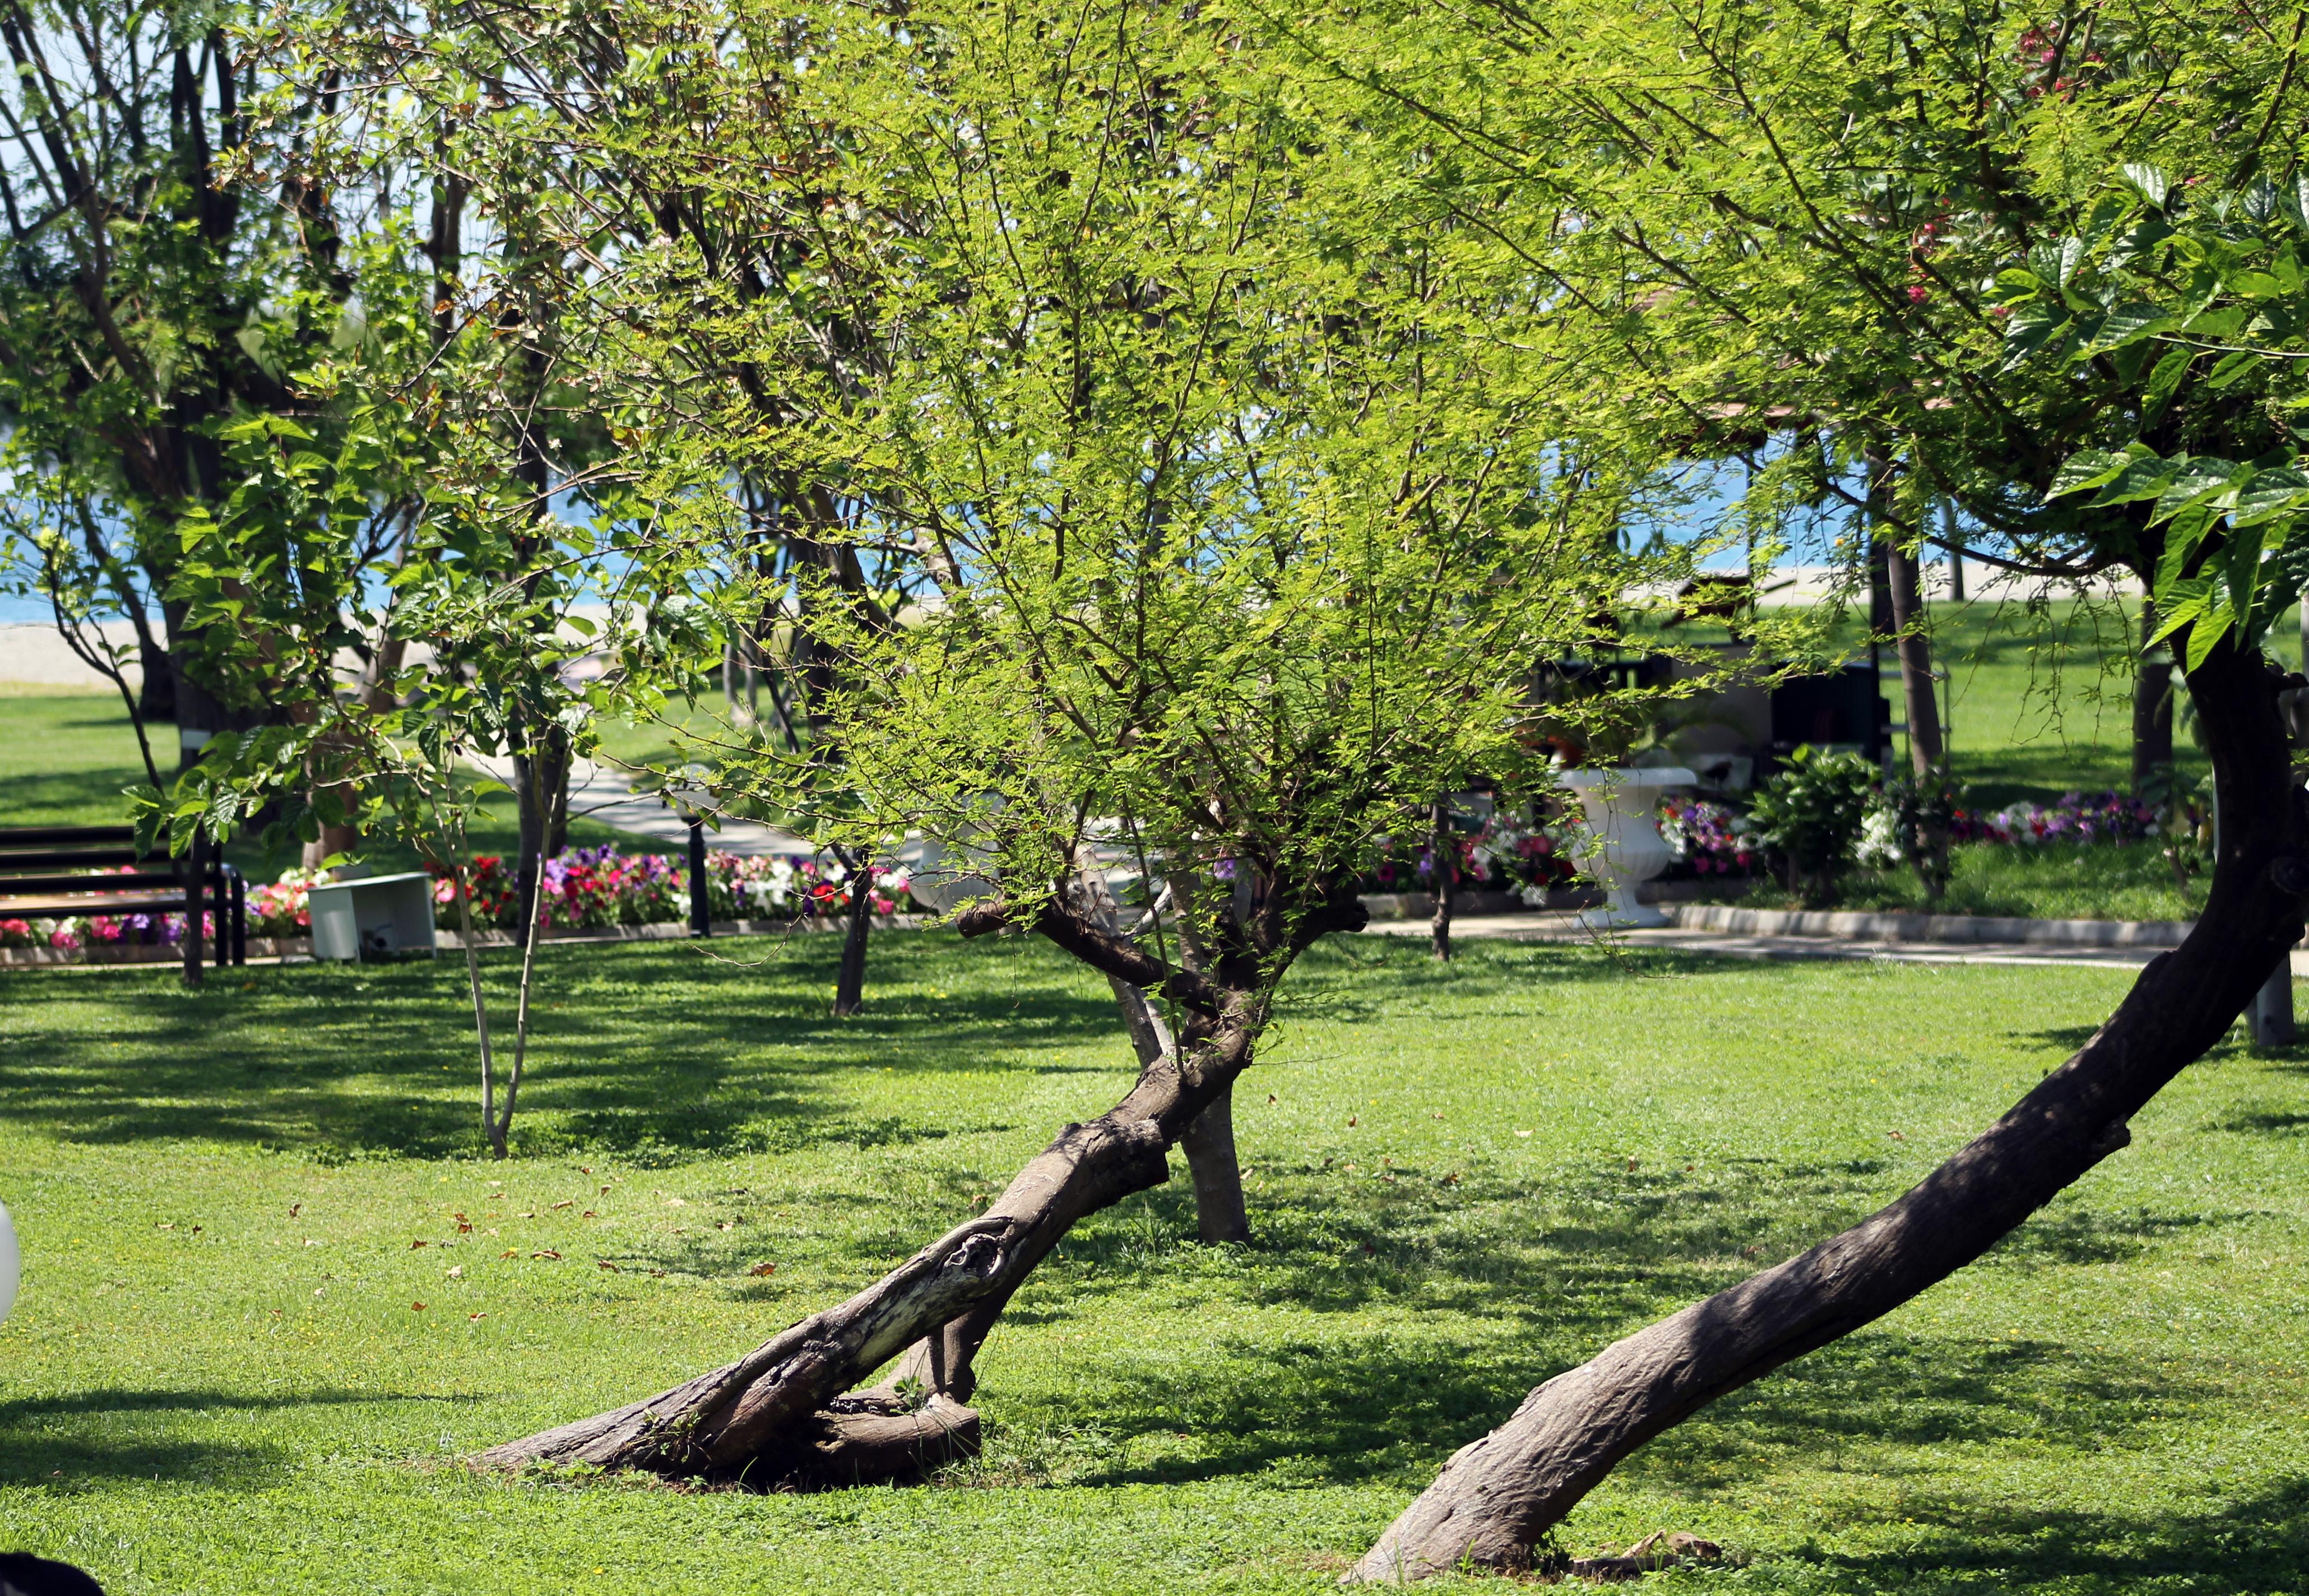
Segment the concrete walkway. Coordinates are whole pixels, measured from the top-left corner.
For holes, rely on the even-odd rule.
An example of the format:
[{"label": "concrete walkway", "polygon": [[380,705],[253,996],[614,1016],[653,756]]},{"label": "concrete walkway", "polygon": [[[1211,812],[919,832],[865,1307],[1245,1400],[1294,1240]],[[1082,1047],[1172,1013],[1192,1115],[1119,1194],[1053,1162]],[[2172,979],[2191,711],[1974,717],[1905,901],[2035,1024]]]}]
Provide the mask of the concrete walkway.
[{"label": "concrete walkway", "polygon": [[[2024,943],[1936,942],[1735,932],[1678,927],[1622,930],[1605,936],[1579,926],[1572,914],[1535,912],[1454,919],[1454,937],[1491,938],[1530,942],[1581,943],[1631,949],[1662,949],[1703,956],[1764,960],[1869,960],[1909,962],[1999,964],[2075,964],[2137,969],[2164,950],[2154,946],[2070,947]],[[1429,934],[1424,921],[1374,920],[1369,932],[1423,937]]]},{"label": "concrete walkway", "polygon": [[[2157,940],[2112,938],[2105,942],[2022,939],[1911,938],[1883,935],[1840,935],[1676,925],[1602,935],[1580,926],[1570,913],[1535,912],[1454,919],[1454,936],[1532,942],[1574,943],[1632,949],[1658,949],[1709,957],[1763,960],[1832,960],[1932,963],[2082,966],[2139,970],[2178,941],[2149,932]],[[1366,933],[1424,937],[1430,933],[1424,920],[1372,920]],[[2295,979],[2309,979],[2309,949],[2296,949],[2290,957]],[[2114,929],[2126,922],[2004,922],[2009,925],[2106,925]]]},{"label": "concrete walkway", "polygon": [[[661,844],[670,852],[679,853],[688,847],[688,823],[655,794],[636,794],[625,772],[582,759],[575,762],[571,773],[569,811],[572,819],[583,818]],[[788,830],[752,822],[727,818],[707,824],[708,848],[743,856],[810,855],[817,851],[808,841]],[[508,756],[468,755],[468,763],[499,781],[512,785],[512,761]]]}]

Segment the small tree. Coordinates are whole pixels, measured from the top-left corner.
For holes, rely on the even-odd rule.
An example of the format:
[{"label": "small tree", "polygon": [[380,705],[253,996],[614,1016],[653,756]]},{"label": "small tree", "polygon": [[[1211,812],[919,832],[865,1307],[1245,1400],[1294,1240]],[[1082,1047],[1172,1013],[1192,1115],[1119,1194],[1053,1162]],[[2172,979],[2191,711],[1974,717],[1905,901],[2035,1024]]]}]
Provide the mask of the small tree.
[{"label": "small tree", "polygon": [[[1089,24],[1033,8],[918,7],[903,28],[835,5],[802,13],[683,6],[678,35],[746,41],[707,57],[650,50],[647,92],[729,105],[718,84],[776,85],[734,125],[667,116],[650,132],[693,166],[762,125],[838,128],[840,160],[796,177],[828,248],[871,264],[882,373],[846,405],[805,403],[797,453],[859,462],[861,551],[920,548],[952,575],[936,601],[892,627],[821,582],[812,626],[852,668],[830,702],[855,807],[836,824],[861,850],[919,831],[996,888],[956,917],[964,936],[1031,931],[1163,1008],[1171,1038],[1111,1110],[1063,1130],[990,1206],[855,1297],[669,1393],[487,1453],[491,1462],[573,1462],[727,1477],[893,1472],[921,1460],[875,1450],[893,1390],[842,1394],[903,1351],[902,1375],[950,1404],[969,1399],[976,1351],[1014,1290],[1080,1218],[1168,1178],[1165,1156],[1250,1068],[1287,972],[1320,937],[1362,925],[1353,885],[1377,835],[1422,824],[1441,770],[1537,780],[1526,742],[1537,663],[1610,639],[1612,608],[1636,582],[1673,576],[1688,556],[1621,554],[1615,530],[1650,464],[1648,447],[1569,446],[1581,392],[1575,352],[1551,340],[1546,299],[1479,229],[1414,229],[1388,170],[1309,115],[1302,90],[1241,18],[1116,2]],[[774,798],[798,778],[790,761],[760,757],[722,779]],[[1135,927],[1112,929],[1091,884],[1120,877]],[[1627,695],[1604,693],[1577,714],[1626,715]],[[772,182],[779,169],[746,160],[731,187]],[[788,191],[743,189],[766,211]]]},{"label": "small tree", "polygon": [[[1571,3],[1473,15],[1407,9],[1382,29],[1363,13],[1309,40],[1382,114],[1410,100],[1402,138],[1450,142],[1470,167],[1529,197],[1518,238],[1530,260],[1621,345],[1625,392],[1695,453],[1747,459],[1763,484],[1851,505],[1912,548],[1935,535],[1924,512],[1950,498],[1973,533],[1963,557],[2058,582],[2124,572],[2154,586],[2213,763],[2223,824],[2206,905],[2188,942],[2149,966],[2104,1028],[1994,1125],[1900,1198],[1845,1233],[1618,1342],[1532,1392],[1500,1428],[1463,1448],[1357,1566],[1359,1579],[1397,1582],[1466,1566],[1513,1567],[1621,1458],[1703,1405],[1876,1318],[1978,1255],[2128,1139],[2127,1120],[2223,1033],[2300,933],[2309,883],[2309,824],[2277,711],[2286,677],[2260,652],[2252,624],[2272,591],[2294,591],[2292,483],[2257,473],[2299,469],[2284,403],[2253,401],[2298,384],[2278,310],[2299,297],[2298,244],[2276,227],[2233,258],[2220,231],[2256,208],[2286,224],[2280,191],[2250,186],[2296,89],[2295,56],[2211,4],[2125,13],[1849,5],[1698,12]],[[2143,216],[2111,169],[2153,161],[2244,191],[2173,246],[2172,188]],[[1892,476],[1850,467],[1881,447]],[[1466,189],[1439,181],[1438,205],[1462,204]],[[2170,471],[2149,499],[2128,493]]]}]

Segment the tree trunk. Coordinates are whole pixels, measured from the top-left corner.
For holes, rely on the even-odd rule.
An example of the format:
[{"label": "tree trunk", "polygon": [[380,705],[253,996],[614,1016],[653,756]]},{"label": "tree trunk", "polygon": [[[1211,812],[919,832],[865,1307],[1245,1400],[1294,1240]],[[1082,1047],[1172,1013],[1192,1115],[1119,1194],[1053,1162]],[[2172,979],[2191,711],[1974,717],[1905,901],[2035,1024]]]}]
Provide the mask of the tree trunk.
[{"label": "tree trunk", "polygon": [[672,1476],[772,1482],[791,1472],[796,1430],[820,1424],[834,1400],[906,1348],[932,1337],[933,1388],[965,1402],[975,1383],[969,1364],[993,1318],[1033,1268],[1081,1218],[1168,1179],[1166,1149],[1249,1062],[1253,1032],[1239,1013],[1224,1022],[1198,1019],[1180,1053],[1144,1070],[1129,1094],[1109,1113],[1087,1124],[1069,1126],[1018,1174],[985,1213],[954,1229],[868,1290],[784,1331],[744,1358],[643,1402],[489,1450],[476,1461],[486,1466],[517,1467],[534,1462],[637,1468]]},{"label": "tree trunk", "polygon": [[137,636],[141,678],[137,696],[137,715],[148,724],[174,722],[177,712],[174,673],[166,643],[153,633],[143,609],[132,600],[125,606]]},{"label": "tree trunk", "polygon": [[2225,815],[2238,818],[2224,829],[2206,910],[2184,944],[2149,964],[2114,1014],[2089,1040],[1993,1126],[1898,1199],[1849,1230],[1624,1340],[1532,1391],[1508,1423],[1458,1452],[1357,1566],[1351,1577],[1377,1583],[1413,1580],[1463,1565],[1509,1569],[1528,1566],[1533,1544],[1632,1450],[1709,1402],[1878,1318],[1974,1259],[2130,1138],[2126,1122],[2169,1081],[2227,1032],[2274,964],[2301,936],[2303,896],[2309,895],[2309,812],[2291,778],[2275,700],[2284,677],[2230,640],[2218,646],[2188,684],[2208,735]]},{"label": "tree trunk", "polygon": [[1431,949],[1437,961],[1448,962],[1452,958],[1451,928],[1455,882],[1452,863],[1453,845],[1449,799],[1441,798],[1433,805],[1431,818]]},{"label": "tree trunk", "polygon": [[2137,660],[2132,704],[2132,793],[2139,799],[2165,775],[2174,758],[2173,670],[2169,652],[2160,645],[2152,651],[2148,644],[2158,624],[2154,600],[2144,592],[2140,604],[2141,654]]},{"label": "tree trunk", "polygon": [[516,728],[512,762],[519,833],[516,881],[516,900],[523,915],[533,915],[544,861],[558,852],[554,841],[557,829],[566,836],[566,791],[571,767],[567,731],[556,723],[539,728],[532,746]]},{"label": "tree trunk", "polygon": [[[1205,1243],[1249,1242],[1250,1236],[1232,1120],[1231,1086],[1189,1126],[1180,1143],[1188,1161],[1197,1203],[1198,1236]],[[1169,1027],[1143,990],[1119,977],[1109,976],[1110,986],[1142,1069],[1172,1050]],[[1087,869],[1081,875],[1086,913],[1109,933],[1121,935],[1119,911],[1102,874]]]},{"label": "tree trunk", "polygon": [[1230,1084],[1188,1126],[1180,1142],[1188,1160],[1197,1206],[1198,1236],[1205,1243],[1247,1243],[1251,1239],[1232,1118],[1232,1088]]},{"label": "tree trunk", "polygon": [[837,855],[852,871],[849,914],[839,965],[833,1012],[836,1017],[848,1017],[861,1012],[867,950],[872,916],[871,901],[873,874],[870,858],[862,855],[854,866],[846,853]]},{"label": "tree trunk", "polygon": [[1888,584],[1902,681],[1912,767],[1918,777],[1929,775],[1941,764],[1945,752],[1932,670],[1930,641],[1922,629],[1924,619],[1918,556],[1892,544],[1887,548]]},{"label": "tree trunk", "polygon": [[[1352,894],[1324,901],[1302,920],[1287,946],[1267,950],[1265,980],[1255,991],[1222,986],[1198,972],[1171,970],[1074,912],[1049,903],[1037,911],[1032,926],[1092,967],[1142,988],[1157,987],[1190,1015],[1178,1047],[1147,1067],[1115,1109],[1088,1124],[1070,1125],[1020,1172],[985,1213],[954,1229],[892,1273],[844,1303],[799,1323],[737,1361],[642,1402],[489,1450],[475,1461],[489,1467],[580,1463],[766,1483],[791,1477],[800,1439],[823,1440],[843,1411],[837,1396],[902,1350],[912,1349],[901,1376],[924,1369],[932,1390],[965,1402],[975,1386],[972,1360],[1003,1307],[1034,1267],[1082,1217],[1168,1179],[1166,1151],[1249,1065],[1272,980],[1310,943],[1330,931],[1361,929],[1364,917]],[[984,902],[961,914],[956,927],[967,937],[1025,923],[1012,909]],[[816,1460],[838,1478],[843,1470],[839,1445]],[[869,1407],[886,1404],[887,1393],[866,1393],[859,1400]]]},{"label": "tree trunk", "polygon": [[1886,515],[1890,506],[1893,467],[1880,448],[1871,447],[1863,453],[1866,476],[1864,513],[1869,600],[1868,659],[1871,675],[1871,729],[1869,735],[1872,754],[1885,777],[1890,778],[1891,755],[1889,734],[1884,732],[1878,705],[1882,697],[1882,656],[1885,646],[1894,643],[1897,626],[1891,593],[1891,555],[1894,538]]}]

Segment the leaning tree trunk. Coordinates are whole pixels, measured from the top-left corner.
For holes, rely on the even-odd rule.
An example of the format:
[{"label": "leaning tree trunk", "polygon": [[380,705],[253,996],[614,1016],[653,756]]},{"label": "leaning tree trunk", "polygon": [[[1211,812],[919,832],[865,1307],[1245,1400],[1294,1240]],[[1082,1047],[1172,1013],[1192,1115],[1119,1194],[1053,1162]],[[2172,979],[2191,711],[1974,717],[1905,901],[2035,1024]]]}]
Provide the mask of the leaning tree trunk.
[{"label": "leaning tree trunk", "polygon": [[1880,1317],[1976,1258],[2129,1139],[2128,1119],[2227,1031],[2271,967],[2300,936],[2309,882],[2309,811],[2290,772],[2275,699],[2286,678],[2232,640],[2218,646],[2188,681],[2208,738],[2225,821],[2206,910],[2184,944],[2149,964],[2116,1012],[2091,1040],[1990,1128],[1902,1196],[1851,1229],[1622,1341],[1532,1391],[1507,1424],[1459,1451],[1354,1568],[1353,1578],[1384,1583],[1414,1579],[1465,1565],[1511,1569],[1528,1566],[1534,1543],[1634,1449],[1709,1402]]},{"label": "leaning tree trunk", "polygon": [[[975,1443],[976,1416],[959,1407],[973,1385],[968,1362],[1001,1306],[1079,1219],[1168,1179],[1166,1151],[1248,1065],[1265,1016],[1260,997],[1160,963],[1079,917],[1048,905],[1034,927],[1094,967],[1143,988],[1158,986],[1191,1015],[1177,1048],[1141,1072],[1129,1094],[1097,1120],[1066,1126],[982,1216],[961,1224],[866,1290],[784,1331],[741,1359],[644,1401],[489,1450],[475,1460],[483,1466],[586,1465],[763,1484],[861,1480],[895,1458],[911,1467],[942,1459]],[[889,1389],[843,1394],[899,1353],[922,1342],[935,1401],[915,1419]],[[964,936],[982,935],[1016,922],[1010,910],[990,902],[965,910],[956,922]],[[1352,900],[1310,918],[1293,953],[1328,929],[1360,928]]]}]

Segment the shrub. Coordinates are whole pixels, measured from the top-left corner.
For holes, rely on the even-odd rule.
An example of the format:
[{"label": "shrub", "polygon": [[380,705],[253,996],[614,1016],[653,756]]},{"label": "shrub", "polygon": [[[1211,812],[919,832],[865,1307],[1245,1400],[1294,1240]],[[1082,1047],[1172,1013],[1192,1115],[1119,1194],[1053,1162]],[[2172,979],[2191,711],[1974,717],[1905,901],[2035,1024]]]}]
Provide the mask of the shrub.
[{"label": "shrub", "polygon": [[[1951,848],[1965,816],[1966,785],[1940,769],[1921,776],[1898,776],[1885,785],[1879,802],[1867,817],[1871,825],[1881,824],[1894,864],[1904,861],[1916,870],[1928,902],[1937,902],[1944,893],[1952,870]],[[1872,850],[1864,844],[1864,856],[1881,849]]]},{"label": "shrub", "polygon": [[1758,839],[1779,858],[1789,891],[1801,893],[1808,902],[1823,902],[1832,899],[1837,871],[1851,859],[1871,803],[1878,772],[1873,763],[1858,755],[1824,752],[1806,745],[1794,749],[1786,766],[1769,779],[1759,790],[1751,814]]}]

